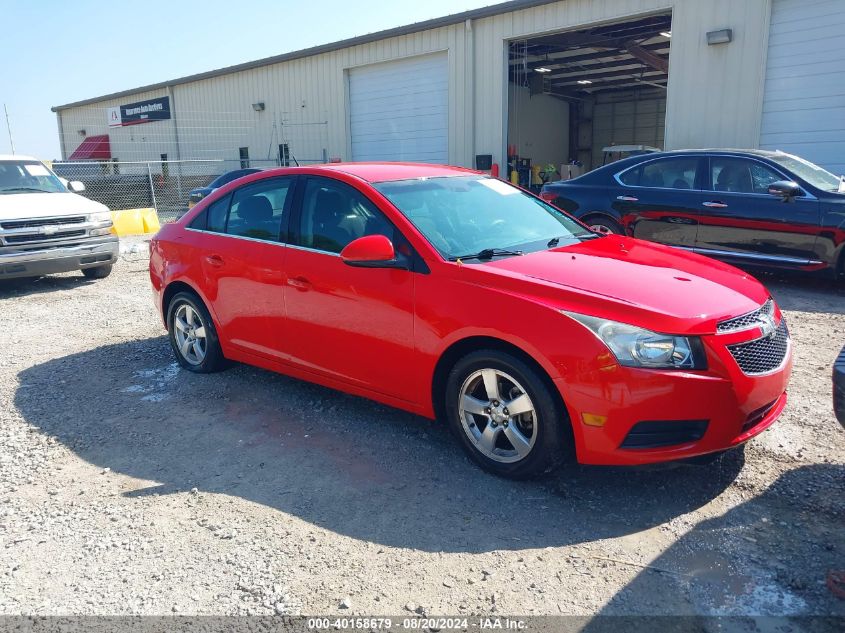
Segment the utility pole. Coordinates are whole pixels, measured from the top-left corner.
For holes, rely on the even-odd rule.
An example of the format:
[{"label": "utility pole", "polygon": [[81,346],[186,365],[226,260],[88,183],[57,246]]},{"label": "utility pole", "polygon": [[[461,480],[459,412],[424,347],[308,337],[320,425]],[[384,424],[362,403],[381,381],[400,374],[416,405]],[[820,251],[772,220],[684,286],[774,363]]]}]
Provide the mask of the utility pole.
[{"label": "utility pole", "polygon": [[15,152],[14,141],[13,141],[10,123],[9,119],[8,110],[6,105],[4,102],[4,109],[7,127],[8,134],[11,147],[11,152],[14,156]]}]

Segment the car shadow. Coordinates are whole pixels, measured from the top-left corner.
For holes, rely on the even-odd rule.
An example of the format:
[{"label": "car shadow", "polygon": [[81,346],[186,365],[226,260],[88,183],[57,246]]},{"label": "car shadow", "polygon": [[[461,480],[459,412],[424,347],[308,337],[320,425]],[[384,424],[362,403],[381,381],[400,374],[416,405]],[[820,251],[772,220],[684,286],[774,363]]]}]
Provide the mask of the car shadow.
[{"label": "car shadow", "polygon": [[37,294],[48,293],[63,290],[70,290],[96,283],[96,281],[86,278],[80,273],[76,276],[47,276],[35,278],[24,278],[0,280],[0,300],[5,299]]},{"label": "car shadow", "polygon": [[[702,619],[695,623],[663,619],[660,630],[675,630],[670,624],[687,624],[677,630],[767,630],[826,631],[841,630],[845,604],[828,585],[832,571],[845,571],[845,533],[842,529],[842,519],[845,514],[845,465],[814,464],[800,467],[783,474],[766,490],[722,515],[700,522],[655,559],[611,599],[583,631],[591,633],[609,631],[612,622],[617,630],[656,631],[653,621],[640,617],[660,612],[686,616],[756,617],[757,623],[746,621],[742,627],[723,620],[708,628]],[[806,616],[827,616],[815,620]],[[629,616],[607,618],[601,616]]]},{"label": "car shadow", "polygon": [[182,370],[174,361],[165,336],[100,347],[21,370],[14,403],[27,422],[57,439],[89,463],[133,478],[127,498],[189,491],[233,495],[276,509],[338,533],[370,542],[429,551],[482,552],[505,549],[537,548],[586,542],[642,531],[699,508],[717,497],[736,477],[744,462],[743,451],[733,451],[709,466],[639,469],[568,466],[546,481],[514,482],[485,474],[467,459],[443,425],[361,399],[242,364],[220,374],[198,375]]}]

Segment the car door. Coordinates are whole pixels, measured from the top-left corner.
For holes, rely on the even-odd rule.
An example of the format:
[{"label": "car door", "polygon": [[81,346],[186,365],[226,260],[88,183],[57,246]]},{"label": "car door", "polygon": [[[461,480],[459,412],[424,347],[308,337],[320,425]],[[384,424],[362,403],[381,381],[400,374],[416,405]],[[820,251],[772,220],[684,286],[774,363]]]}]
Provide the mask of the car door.
[{"label": "car door", "polygon": [[390,238],[399,252],[406,246],[403,238],[372,201],[352,186],[329,178],[307,177],[292,220],[294,242],[289,249],[287,264],[288,281],[285,291],[287,311],[287,348],[292,362],[329,377],[408,401],[413,401],[415,392],[412,369],[414,361],[413,317],[414,311],[414,273],[407,270],[351,267],[342,261],[338,253],[352,240],[365,235],[382,234]]},{"label": "car door", "polygon": [[205,236],[201,258],[206,292],[216,319],[220,336],[230,345],[244,351],[277,360],[286,358],[279,343],[284,336],[284,293],[286,248],[281,235],[286,231],[294,178],[283,177],[263,180],[244,186],[209,206],[205,214]]},{"label": "car door", "polygon": [[697,155],[676,155],[643,162],[614,176],[619,186],[613,193],[612,206],[619,213],[627,227],[629,233],[638,238],[666,244],[690,248],[694,248],[701,201],[701,182],[704,175],[702,158]]},{"label": "car door", "polygon": [[753,262],[769,265],[790,265],[805,264],[813,258],[820,220],[819,200],[807,193],[786,203],[781,197],[768,194],[768,185],[775,181],[792,179],[767,164],[754,158],[726,155],[714,155],[709,158],[708,191],[703,200],[696,245],[696,249],[703,253],[738,262]]}]

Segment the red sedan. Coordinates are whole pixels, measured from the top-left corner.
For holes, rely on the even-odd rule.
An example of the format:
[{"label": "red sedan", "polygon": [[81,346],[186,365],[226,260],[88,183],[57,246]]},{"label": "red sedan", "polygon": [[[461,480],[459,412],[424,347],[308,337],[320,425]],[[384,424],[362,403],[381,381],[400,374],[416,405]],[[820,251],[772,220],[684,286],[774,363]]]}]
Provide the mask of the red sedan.
[{"label": "red sedan", "polygon": [[511,477],[527,477],[546,472],[567,456],[589,464],[639,464],[691,457],[721,451],[742,443],[769,427],[783,411],[791,365],[791,343],[783,315],[764,287],[748,274],[715,260],[627,237],[594,233],[553,206],[505,182],[459,168],[409,164],[339,164],[265,171],[241,178],[215,191],[176,223],[164,226],[152,243],[149,275],[178,363],[194,372],[216,372],[231,359],[345,391],[448,423],[470,456],[488,471]]}]

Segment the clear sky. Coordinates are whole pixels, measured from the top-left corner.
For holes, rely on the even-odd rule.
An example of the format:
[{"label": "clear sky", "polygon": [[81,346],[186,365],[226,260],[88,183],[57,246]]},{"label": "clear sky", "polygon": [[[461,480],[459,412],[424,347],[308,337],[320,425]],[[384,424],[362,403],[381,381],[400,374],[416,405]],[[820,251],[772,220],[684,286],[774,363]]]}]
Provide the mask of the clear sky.
[{"label": "clear sky", "polygon": [[[38,2],[0,0],[0,20],[3,24],[0,40],[0,102],[8,107],[16,152],[46,159],[60,158],[56,118],[50,107],[214,69],[497,3],[493,0],[318,0],[314,1],[290,0],[133,0],[46,0]],[[0,154],[10,152],[9,136],[0,110]]]}]

